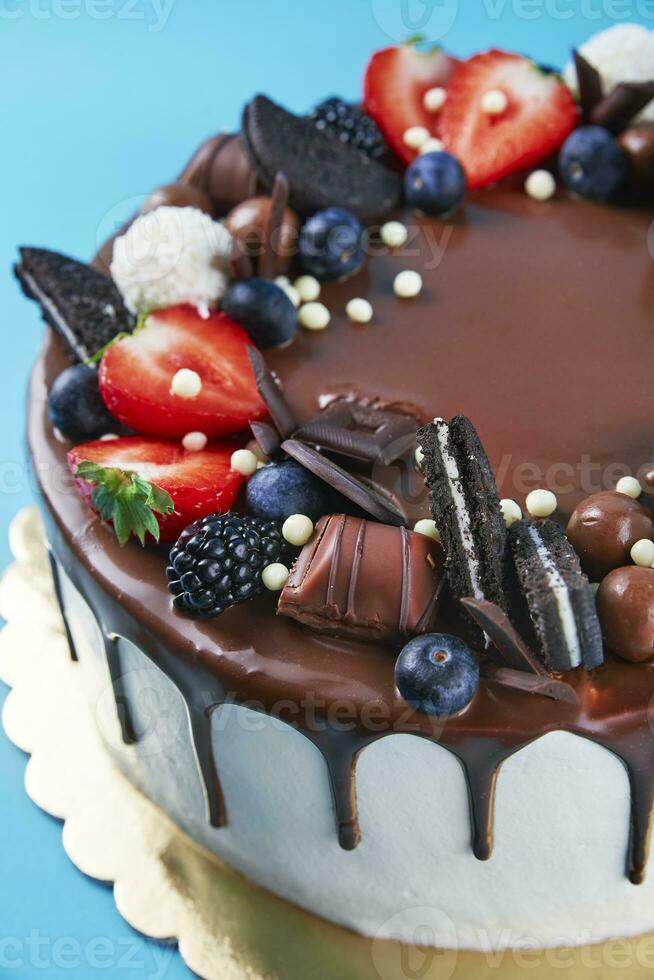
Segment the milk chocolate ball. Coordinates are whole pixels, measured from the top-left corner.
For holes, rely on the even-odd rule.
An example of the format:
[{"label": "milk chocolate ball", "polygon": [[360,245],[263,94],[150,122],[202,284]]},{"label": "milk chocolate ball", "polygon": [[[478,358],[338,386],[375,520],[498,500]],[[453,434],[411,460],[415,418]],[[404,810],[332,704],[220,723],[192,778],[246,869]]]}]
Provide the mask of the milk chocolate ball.
[{"label": "milk chocolate ball", "polygon": [[619,135],[618,142],[625,151],[629,159],[631,176],[634,182],[640,186],[654,185],[654,123],[639,123],[628,127]]},{"label": "milk chocolate ball", "polygon": [[654,656],[654,569],[632,566],[617,569],[608,574],[601,584],[597,594],[597,608],[606,644],[615,654],[628,661],[639,662],[648,660]]},{"label": "milk chocolate ball", "polygon": [[152,192],[142,206],[141,212],[145,213],[154,210],[160,206],[183,207],[193,207],[213,216],[213,205],[208,195],[201,189],[193,185],[176,182],[159,187]]},{"label": "milk chocolate ball", "polygon": [[630,550],[634,543],[640,539],[653,537],[654,523],[648,511],[634,499],[616,491],[602,491],[591,496],[580,503],[571,516],[566,532],[569,540],[579,555],[583,569],[593,582],[600,581],[611,571],[630,562]]},{"label": "milk chocolate ball", "polygon": [[[272,201],[270,197],[261,196],[247,199],[232,209],[225,220],[225,224],[231,234],[241,242],[245,251],[255,262],[262,253],[263,245],[268,233]],[[279,273],[286,271],[297,249],[299,222],[298,216],[289,208],[285,208],[282,223],[273,236],[272,245],[276,259],[274,272]]]}]

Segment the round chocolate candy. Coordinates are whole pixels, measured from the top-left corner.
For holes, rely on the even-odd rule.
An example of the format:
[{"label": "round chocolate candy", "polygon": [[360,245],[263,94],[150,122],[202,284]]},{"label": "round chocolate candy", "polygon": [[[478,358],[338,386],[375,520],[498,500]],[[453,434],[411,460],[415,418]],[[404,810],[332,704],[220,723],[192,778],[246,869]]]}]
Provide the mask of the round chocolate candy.
[{"label": "round chocolate candy", "polygon": [[597,608],[606,645],[620,658],[633,662],[642,662],[654,657],[654,569],[635,566],[628,566],[613,570],[602,582],[597,594]]},{"label": "round chocolate candy", "polygon": [[182,207],[193,207],[213,216],[213,205],[208,195],[200,188],[193,185],[177,182],[159,187],[152,192],[141,207],[141,214],[151,211],[161,206]]},{"label": "round chocolate candy", "polygon": [[[241,242],[246,253],[256,262],[263,252],[268,235],[272,201],[270,197],[260,196],[247,199],[232,209],[225,220],[225,225],[232,235]],[[285,208],[281,225],[273,235],[270,245],[275,255],[275,273],[285,272],[297,250],[299,222],[298,216],[289,208]]]},{"label": "round chocolate candy", "polygon": [[651,515],[642,505],[632,498],[616,491],[602,491],[591,496],[580,503],[571,516],[567,529],[567,536],[580,558],[583,569],[592,581],[599,582],[611,571],[630,562],[630,549],[639,539],[652,537],[654,525]]},{"label": "round chocolate candy", "polygon": [[640,123],[629,126],[621,133],[618,139],[620,145],[626,153],[629,160],[631,176],[635,184],[639,186],[654,185],[654,123]]}]

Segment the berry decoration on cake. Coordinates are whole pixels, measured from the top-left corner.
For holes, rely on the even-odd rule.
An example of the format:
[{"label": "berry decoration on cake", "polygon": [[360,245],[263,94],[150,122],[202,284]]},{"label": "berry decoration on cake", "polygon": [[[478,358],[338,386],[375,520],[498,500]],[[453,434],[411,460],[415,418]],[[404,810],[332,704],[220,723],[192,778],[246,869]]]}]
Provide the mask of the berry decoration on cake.
[{"label": "berry decoration on cake", "polygon": [[334,96],[319,103],[312,111],[310,116],[318,130],[332,134],[340,141],[362,151],[372,158],[382,157],[387,147],[378,126],[372,118],[357,106],[347,102],[341,98]]}]

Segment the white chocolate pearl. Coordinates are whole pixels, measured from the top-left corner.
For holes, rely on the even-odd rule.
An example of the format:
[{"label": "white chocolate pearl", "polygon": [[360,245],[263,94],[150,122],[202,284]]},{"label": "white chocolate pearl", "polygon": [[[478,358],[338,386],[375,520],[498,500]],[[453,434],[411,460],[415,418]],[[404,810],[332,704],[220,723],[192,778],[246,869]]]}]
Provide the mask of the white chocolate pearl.
[{"label": "white chocolate pearl", "polygon": [[274,281],[276,285],[285,290],[290,284],[290,281],[288,277],[283,275],[278,275]]},{"label": "white chocolate pearl", "polygon": [[311,330],[321,330],[326,328],[330,321],[330,314],[327,308],[322,303],[316,302],[308,302],[301,306],[298,313],[299,321],[304,328]]},{"label": "white chocolate pearl", "polygon": [[311,302],[317,300],[321,291],[321,285],[318,279],[310,275],[304,275],[297,278],[293,284],[299,295],[300,299],[303,303]]},{"label": "white chocolate pearl", "polygon": [[402,222],[396,221],[389,221],[382,225],[380,229],[380,236],[384,244],[391,248],[399,248],[405,245],[408,239],[408,229]]},{"label": "white chocolate pearl", "polygon": [[293,304],[296,309],[300,306],[301,302],[301,298],[299,292],[293,285],[289,284],[287,286],[281,287]]},{"label": "white chocolate pearl", "polygon": [[509,528],[522,519],[522,511],[516,501],[512,499],[505,498],[500,501],[500,505],[506,527]]},{"label": "white chocolate pearl", "polygon": [[189,452],[199,452],[205,449],[208,441],[206,434],[198,431],[192,431],[185,435],[182,440],[182,444],[184,449]]},{"label": "white chocolate pearl", "polygon": [[430,133],[425,127],[419,126],[414,126],[408,128],[403,135],[403,140],[406,145],[412,149],[419,150],[425,141],[430,138]]},{"label": "white chocolate pearl", "polygon": [[353,298],[346,304],[346,314],[353,322],[362,324],[369,323],[373,316],[373,309],[369,301],[363,298]]},{"label": "white chocolate pearl", "polygon": [[252,439],[246,444],[245,448],[252,452],[256,456],[259,461],[264,462],[268,462],[268,457],[264,453],[256,439]]},{"label": "white chocolate pearl", "polygon": [[421,471],[424,465],[424,453],[421,447],[417,445],[414,455],[416,464]]},{"label": "white chocolate pearl", "polygon": [[196,398],[200,393],[202,389],[202,381],[199,374],[192,369],[182,368],[174,374],[171,384],[171,393],[185,399],[189,399]]},{"label": "white chocolate pearl", "polygon": [[230,462],[231,469],[245,476],[251,476],[256,470],[259,461],[254,453],[247,449],[239,449],[232,454]]},{"label": "white chocolate pearl", "polygon": [[545,201],[551,198],[555,194],[556,188],[556,182],[554,177],[548,170],[540,169],[532,172],[527,178],[525,182],[525,190],[528,196],[537,201]]},{"label": "white chocolate pearl", "polygon": [[421,519],[415,523],[413,530],[417,533],[430,538],[438,542],[442,539],[433,519]]},{"label": "white chocolate pearl", "polygon": [[616,491],[632,498],[637,499],[642,493],[642,486],[637,478],[626,476],[619,479],[616,485]]},{"label": "white chocolate pearl", "polygon": [[481,105],[481,111],[489,115],[495,116],[503,114],[506,110],[508,106],[508,99],[505,93],[499,89],[493,89],[488,91],[482,96]]},{"label": "white chocolate pearl", "polygon": [[530,492],[526,499],[526,508],[531,516],[539,518],[544,518],[550,516],[557,509],[557,498],[551,491],[543,489],[537,489]]},{"label": "white chocolate pearl", "polygon": [[272,563],[264,568],[261,576],[262,582],[267,589],[271,591],[281,591],[284,587],[289,577],[290,573],[289,569],[282,563]]},{"label": "white chocolate pearl", "polygon": [[117,440],[120,437],[114,433],[107,433],[100,436],[100,441],[104,442]]},{"label": "white chocolate pearl", "polygon": [[647,539],[639,539],[632,547],[630,553],[632,561],[637,565],[643,567],[651,567],[654,563],[654,541]]},{"label": "white chocolate pearl", "polygon": [[289,516],[285,521],[282,528],[282,532],[284,539],[292,545],[300,547],[306,544],[312,536],[314,529],[314,524],[308,516],[301,514],[295,514]]},{"label": "white chocolate pearl", "polygon": [[419,151],[420,155],[433,152],[439,152],[444,149],[444,145],[441,140],[434,137],[431,137],[422,144]]},{"label": "white chocolate pearl", "polygon": [[443,106],[446,100],[447,94],[446,89],[442,87],[434,87],[427,90],[423,97],[423,104],[425,109],[429,112],[438,112]]},{"label": "white chocolate pearl", "polygon": [[418,272],[411,270],[406,270],[399,273],[395,278],[393,286],[395,294],[401,298],[414,298],[420,293],[423,283],[422,278]]}]

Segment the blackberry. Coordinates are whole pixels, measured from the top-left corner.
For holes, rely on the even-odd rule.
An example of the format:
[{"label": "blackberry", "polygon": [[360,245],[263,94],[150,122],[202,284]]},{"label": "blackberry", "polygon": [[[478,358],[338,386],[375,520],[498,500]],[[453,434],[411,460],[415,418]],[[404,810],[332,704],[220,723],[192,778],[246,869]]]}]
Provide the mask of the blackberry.
[{"label": "blackberry", "polygon": [[188,526],[182,533],[170,553],[170,564],[166,571],[169,590],[174,597],[173,602],[176,609],[199,618],[215,618],[231,606],[251,598],[263,590],[261,575],[264,568],[272,563],[285,560],[289,553],[289,547],[282,536],[281,523],[228,513],[209,515]]},{"label": "blackberry", "polygon": [[376,122],[357,106],[349,103],[338,97],[331,97],[322,102],[312,110],[310,117],[318,129],[332,134],[342,142],[362,151],[372,158],[379,158],[385,151],[386,145]]}]

